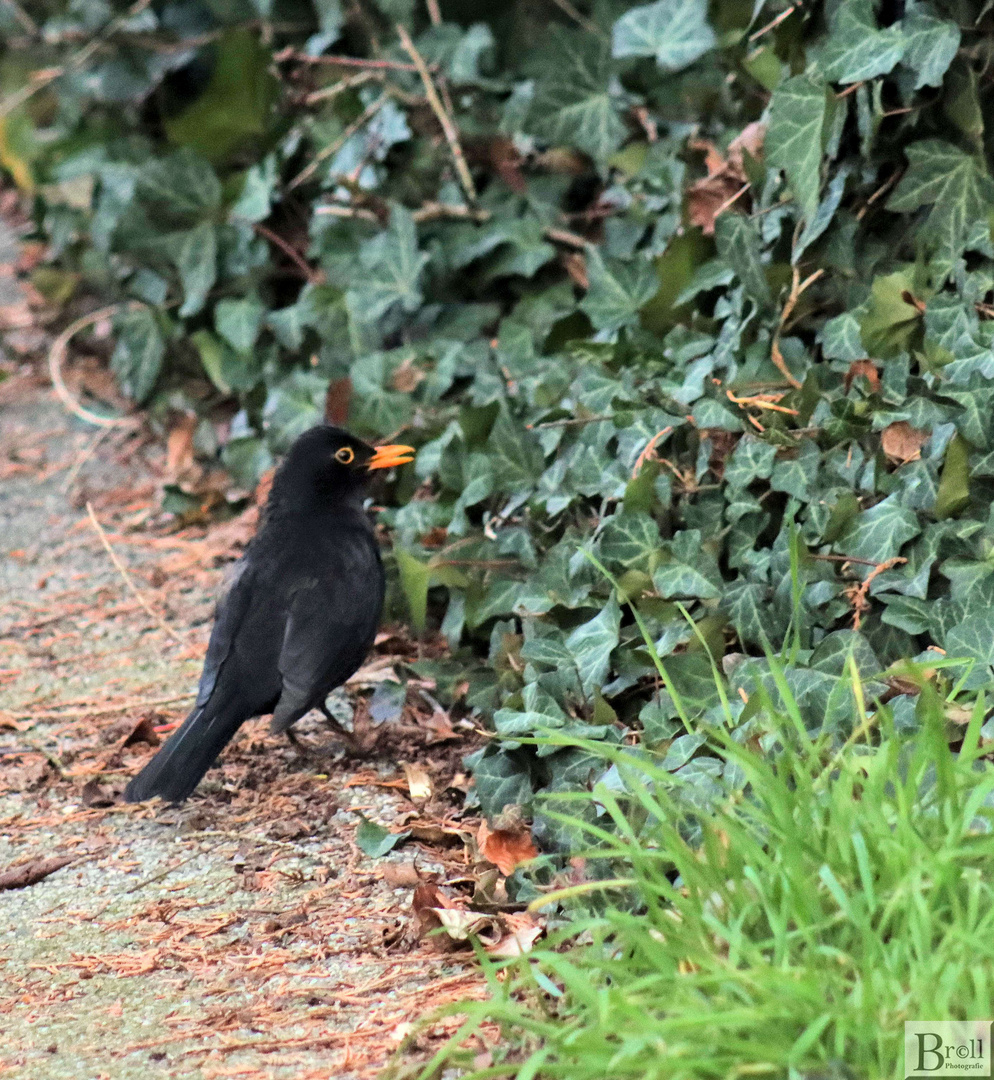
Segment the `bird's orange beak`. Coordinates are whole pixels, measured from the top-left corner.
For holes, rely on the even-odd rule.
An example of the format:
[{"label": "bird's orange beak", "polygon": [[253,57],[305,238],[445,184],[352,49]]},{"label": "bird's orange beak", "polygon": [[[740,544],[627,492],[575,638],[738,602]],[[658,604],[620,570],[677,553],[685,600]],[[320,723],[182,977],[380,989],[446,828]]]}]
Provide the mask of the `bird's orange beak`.
[{"label": "bird's orange beak", "polygon": [[368,470],[384,469],[408,463],[414,460],[416,450],[412,447],[400,444],[392,444],[378,447],[367,465]]}]

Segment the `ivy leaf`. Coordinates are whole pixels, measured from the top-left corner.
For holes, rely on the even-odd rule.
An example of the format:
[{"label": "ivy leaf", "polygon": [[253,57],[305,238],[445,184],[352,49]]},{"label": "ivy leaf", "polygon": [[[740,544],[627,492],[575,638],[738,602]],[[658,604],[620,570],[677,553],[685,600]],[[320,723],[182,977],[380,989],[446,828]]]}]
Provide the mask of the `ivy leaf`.
[{"label": "ivy leaf", "polygon": [[165,343],[155,314],[148,307],[120,314],[115,320],[115,328],[118,333],[118,341],[111,359],[111,368],[120,380],[123,387],[138,404],[142,404],[149,398],[159,376],[165,352]]},{"label": "ivy leaf", "polygon": [[177,240],[175,260],[184,292],[184,300],[178,315],[185,317],[197,314],[204,306],[209,292],[217,279],[217,240],[215,228],[211,223],[203,222]]},{"label": "ivy leaf", "polygon": [[248,297],[241,299],[224,299],[218,302],[214,310],[215,327],[220,335],[238,352],[247,353],[256,342],[265,310],[259,300],[253,297]]},{"label": "ivy leaf", "polygon": [[590,34],[563,28],[556,28],[547,34],[548,43],[543,49],[541,66],[535,71],[537,84],[529,118],[529,125],[535,134],[555,144],[571,145],[603,163],[621,143],[626,132],[610,87],[610,54],[608,44]]},{"label": "ivy leaf", "polygon": [[257,380],[257,374],[248,363],[227,344],[210,331],[205,328],[197,331],[190,335],[190,341],[197,349],[204,369],[213,384],[224,394],[231,394],[233,390],[250,390]]},{"label": "ivy leaf", "polygon": [[906,149],[909,167],[888,202],[888,209],[895,213],[913,211],[925,206],[932,206],[918,234],[918,240],[938,248],[949,259],[955,258],[962,251],[970,229],[975,221],[985,218],[994,208],[994,184],[982,161],[951,143],[937,139],[928,139],[913,144]]},{"label": "ivy leaf", "polygon": [[544,456],[541,446],[533,434],[516,425],[507,412],[503,411],[495,422],[487,443],[488,451],[493,456],[495,478],[501,490],[512,494],[531,489],[537,482],[544,468]]},{"label": "ivy leaf", "polygon": [[848,84],[867,80],[891,72],[904,56],[907,42],[899,25],[878,30],[872,0],[842,0],[832,20],[829,38],[821,59],[823,70],[829,80]]},{"label": "ivy leaf", "polygon": [[890,274],[874,278],[868,303],[859,318],[861,338],[864,350],[859,356],[873,356],[888,359],[907,347],[922,315],[913,302],[913,278],[910,271],[900,270]]},{"label": "ivy leaf", "polygon": [[271,121],[271,110],[279,94],[279,83],[271,72],[272,54],[254,31],[246,27],[225,29],[219,42],[210,80],[198,97],[179,114],[165,120],[164,127],[171,142],[194,148],[210,161],[223,162],[250,140],[262,140]]},{"label": "ivy leaf", "polygon": [[359,252],[360,282],[347,291],[346,298],[350,310],[360,322],[374,322],[397,303],[406,312],[413,312],[421,305],[423,297],[420,288],[421,275],[429,256],[418,248],[416,225],[409,211],[396,204],[391,212],[390,227],[362,244]]},{"label": "ivy leaf", "polygon": [[171,214],[200,218],[214,211],[220,206],[222,193],[221,184],[214,170],[204,158],[187,147],[165,158],[151,160],[139,172],[137,186],[139,196],[162,207]]},{"label": "ivy leaf", "polygon": [[820,337],[824,356],[828,359],[836,359],[852,362],[865,358],[868,353],[863,343],[860,324],[855,314],[851,312],[845,312],[829,320],[822,329]]},{"label": "ivy leaf", "polygon": [[532,638],[524,643],[521,650],[521,658],[553,668],[571,668],[575,660],[566,645],[565,640],[561,633]]},{"label": "ivy leaf", "polygon": [[824,124],[827,104],[827,87],[824,81],[812,75],[804,74],[786,80],[774,91],[769,108],[769,122],[764,145],[766,159],[771,167],[783,170],[805,217],[811,218],[817,210],[820,190]]},{"label": "ivy leaf", "polygon": [[527,767],[517,754],[492,747],[487,748],[466,758],[465,763],[472,772],[474,784],[483,814],[491,818],[510,805],[528,805],[532,797],[531,781]]},{"label": "ivy leaf", "polygon": [[906,43],[903,64],[916,72],[915,90],[926,86],[940,86],[945,74],[956,55],[961,41],[961,30],[953,20],[939,19],[916,8],[905,17],[902,24],[903,35]]},{"label": "ivy leaf", "polygon": [[660,596],[665,599],[678,598],[689,598],[712,599],[718,598],[721,594],[718,588],[699,571],[691,566],[678,562],[671,562],[660,566],[653,572],[653,582]]},{"label": "ivy leaf", "polygon": [[861,677],[867,678],[879,672],[881,665],[870,643],[864,635],[855,630],[838,630],[826,636],[811,655],[810,663],[811,669],[839,677],[845,677],[851,656]]},{"label": "ivy leaf", "polygon": [[903,544],[921,532],[921,526],[914,511],[900,504],[900,495],[895,493],[871,508],[859,514],[839,544],[840,551],[847,555],[876,562],[882,562],[897,555]]},{"label": "ivy leaf", "polygon": [[644,260],[626,262],[616,259],[605,259],[598,248],[590,247],[587,254],[587,266],[589,289],[580,307],[587,313],[596,329],[611,332],[636,324],[640,310],[659,290],[659,280],[652,265]]},{"label": "ivy leaf", "polygon": [[410,835],[409,831],[394,833],[367,818],[360,812],[356,811],[361,820],[355,834],[356,843],[365,854],[372,858],[379,858],[391,851],[397,844],[405,840]]},{"label": "ivy leaf", "polygon": [[940,520],[956,515],[970,502],[969,477],[969,444],[958,434],[951,439],[947,448],[934,508],[935,517]]},{"label": "ivy leaf", "polygon": [[658,2],[633,8],[623,14],[614,24],[612,35],[612,55],[617,58],[636,56],[654,56],[659,67],[668,72],[676,72],[688,66],[713,48],[716,43],[716,37],[707,20],[708,6],[706,0],[658,0]]},{"label": "ivy leaf", "polygon": [[613,596],[606,606],[592,619],[576,628],[566,639],[566,646],[574,658],[581,677],[583,691],[589,697],[595,688],[600,687],[606,679],[609,669],[609,660],[612,650],[618,645],[621,615],[621,611]]},{"label": "ivy leaf", "polygon": [[740,440],[726,466],[724,477],[726,483],[733,489],[740,489],[745,487],[755,479],[768,479],[772,473],[777,447],[748,435]]},{"label": "ivy leaf", "polygon": [[969,616],[948,631],[945,636],[945,652],[950,659],[975,659],[977,663],[966,680],[964,688],[975,689],[988,683],[991,677],[991,668],[994,664],[994,614],[989,610],[982,613]]},{"label": "ivy leaf", "polygon": [[401,587],[407,601],[412,624],[419,635],[424,629],[426,621],[428,591],[431,577],[431,568],[403,549],[397,548],[395,554]]},{"label": "ivy leaf", "polygon": [[722,600],[722,606],[727,612],[742,642],[760,645],[773,637],[768,616],[769,607],[768,588],[760,583],[741,580],[732,583],[725,591]]},{"label": "ivy leaf", "polygon": [[659,551],[661,542],[658,523],[646,513],[624,513],[612,516],[605,524],[599,536],[600,557],[610,565],[651,572],[654,555]]},{"label": "ivy leaf", "polygon": [[770,291],[760,256],[761,249],[758,228],[755,222],[739,214],[729,213],[720,216],[715,223],[715,239],[720,257],[734,270],[747,293],[763,306],[767,306],[771,301]]},{"label": "ivy leaf", "polygon": [[821,456],[816,443],[809,439],[804,439],[796,457],[777,461],[774,465],[770,478],[770,485],[773,490],[786,492],[801,500],[808,500],[818,476]]}]

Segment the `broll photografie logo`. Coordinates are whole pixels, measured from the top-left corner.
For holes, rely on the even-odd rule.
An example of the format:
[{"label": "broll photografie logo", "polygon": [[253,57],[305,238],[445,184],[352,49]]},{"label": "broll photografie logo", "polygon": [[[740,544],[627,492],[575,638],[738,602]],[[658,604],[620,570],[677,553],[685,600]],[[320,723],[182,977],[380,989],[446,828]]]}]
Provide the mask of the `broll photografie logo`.
[{"label": "broll photografie logo", "polygon": [[905,1021],[905,1060],[904,1077],[949,1076],[991,1077],[991,1021]]}]

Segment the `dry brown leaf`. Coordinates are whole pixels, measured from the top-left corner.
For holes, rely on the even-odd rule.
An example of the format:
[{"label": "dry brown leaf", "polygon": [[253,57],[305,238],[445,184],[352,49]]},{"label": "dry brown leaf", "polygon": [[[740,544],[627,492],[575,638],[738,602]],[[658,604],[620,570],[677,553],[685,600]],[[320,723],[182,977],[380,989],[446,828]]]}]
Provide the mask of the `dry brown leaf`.
[{"label": "dry brown leaf", "polygon": [[327,423],[339,426],[345,426],[348,419],[352,390],[351,380],[349,376],[344,376],[331,382],[328,387],[325,402],[325,419]]},{"label": "dry brown leaf", "polygon": [[167,440],[167,459],[166,466],[168,479],[174,481],[188,472],[194,464],[193,438],[197,423],[197,417],[191,413],[182,414],[170,431]]},{"label": "dry brown leaf", "polygon": [[544,926],[529,913],[507,913],[501,916],[507,931],[496,944],[487,948],[488,955],[509,958],[522,955],[530,951],[533,944],[544,931]]},{"label": "dry brown leaf", "polygon": [[570,279],[579,287],[584,290],[589,289],[589,278],[585,257],[581,251],[570,251],[560,253],[560,260]]},{"label": "dry brown leaf", "polygon": [[380,869],[380,875],[383,881],[392,888],[416,887],[423,881],[414,861],[407,863],[384,863]]},{"label": "dry brown leaf", "polygon": [[139,719],[130,732],[121,741],[121,748],[128,747],[140,743],[145,743],[150,746],[154,747],[159,745],[161,741],[154,728],[154,720],[147,715]]},{"label": "dry brown leaf", "polygon": [[0,776],[0,790],[19,792],[34,790],[41,786],[48,777],[51,767],[47,759],[41,753],[36,756],[32,755],[26,762],[17,767],[5,765]]},{"label": "dry brown leaf", "polygon": [[459,740],[463,737],[454,729],[447,714],[441,711],[436,710],[424,721],[422,726],[427,730],[426,744],[431,745],[436,743]]},{"label": "dry brown leaf", "polygon": [[716,217],[738,199],[746,195],[749,184],[744,167],[744,154],[748,153],[751,157],[760,157],[766,130],[761,122],[752,122],[729,145],[726,158],[722,156],[712,142],[699,139],[692,148],[705,150],[705,164],[708,176],[697,181],[688,188],[686,207],[689,223],[699,226],[706,236],[714,233]]},{"label": "dry brown leaf", "polygon": [[37,858],[10,868],[0,873],[0,891],[23,888],[39,882],[53,873],[74,861],[74,856],[58,856],[47,858]]},{"label": "dry brown leaf", "polygon": [[754,121],[747,125],[729,144],[727,157],[729,166],[745,178],[744,165],[744,153],[748,153],[750,157],[757,158],[761,156],[765,139],[766,125],[759,121]]},{"label": "dry brown leaf", "polygon": [[863,359],[852,363],[844,378],[844,392],[848,393],[855,379],[861,376],[867,379],[872,393],[878,393],[881,387],[879,371],[875,364],[870,359]]},{"label": "dry brown leaf", "polygon": [[471,936],[477,936],[487,949],[497,945],[504,936],[500,919],[493,915],[452,907],[437,907],[432,909],[446,933],[454,942],[467,942]]},{"label": "dry brown leaf", "polygon": [[403,762],[403,767],[407,781],[409,794],[412,800],[426,800],[432,797],[432,785],[428,773],[420,766]]},{"label": "dry brown leaf", "polygon": [[[422,881],[415,888],[412,899],[412,913],[414,918],[416,935],[419,939],[424,938],[440,928],[442,924],[438,911],[454,905],[434,882]],[[435,946],[444,949],[452,946],[436,935],[433,939]]]},{"label": "dry brown leaf", "polygon": [[899,465],[920,459],[921,448],[931,435],[930,431],[914,428],[906,420],[889,424],[881,433],[881,446],[886,456]]},{"label": "dry brown leaf", "polygon": [[415,366],[411,358],[407,356],[394,372],[391,381],[394,390],[403,393],[412,393],[419,384],[426,376],[424,372]]},{"label": "dry brown leaf", "polygon": [[499,828],[492,831],[484,821],[480,827],[477,837],[478,847],[481,857],[495,865],[506,876],[514,872],[516,867],[536,857],[538,852],[532,841],[530,829],[524,823],[511,828]]},{"label": "dry brown leaf", "polygon": [[114,805],[115,799],[113,794],[103,788],[97,780],[91,780],[83,785],[81,792],[81,800],[84,806],[97,808],[102,807],[108,807]]},{"label": "dry brown leaf", "polygon": [[407,823],[405,827],[415,839],[428,843],[437,844],[441,843],[448,844],[460,843],[469,844],[472,840],[472,834],[468,829],[431,821],[413,821]]}]

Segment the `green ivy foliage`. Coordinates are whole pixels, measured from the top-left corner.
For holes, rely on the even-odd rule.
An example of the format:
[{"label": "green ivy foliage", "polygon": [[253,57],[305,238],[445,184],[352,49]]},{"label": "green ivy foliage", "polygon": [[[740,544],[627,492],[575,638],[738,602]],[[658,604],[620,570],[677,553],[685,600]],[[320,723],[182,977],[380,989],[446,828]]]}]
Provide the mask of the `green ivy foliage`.
[{"label": "green ivy foliage", "polygon": [[[621,742],[634,732],[710,792],[716,761],[699,753],[702,726],[731,721],[748,733],[755,694],[779,695],[763,649],[784,650],[788,685],[808,726],[850,732],[860,707],[845,673],[855,664],[874,694],[885,666],[936,647],[962,662],[942,669],[966,693],[980,692],[994,678],[994,186],[989,169],[993,12],[966,0],[788,5],[782,0],[520,3],[302,0],[155,0],[126,7],[99,0],[0,5],[1,164],[29,191],[57,262],[73,280],[123,302],[112,364],[125,390],[153,410],[238,408],[220,457],[241,483],[250,485],[299,432],[323,416],[328,389],[351,380],[350,426],[369,438],[400,434],[420,450],[384,519],[392,531],[400,588],[415,626],[440,625],[453,658],[418,665],[446,701],[459,699],[504,736],[471,762],[484,811],[588,784],[604,770],[592,756],[526,741],[539,730]],[[664,687],[628,607],[636,605],[667,671]],[[914,724],[914,698],[895,700],[898,723]]]}]

